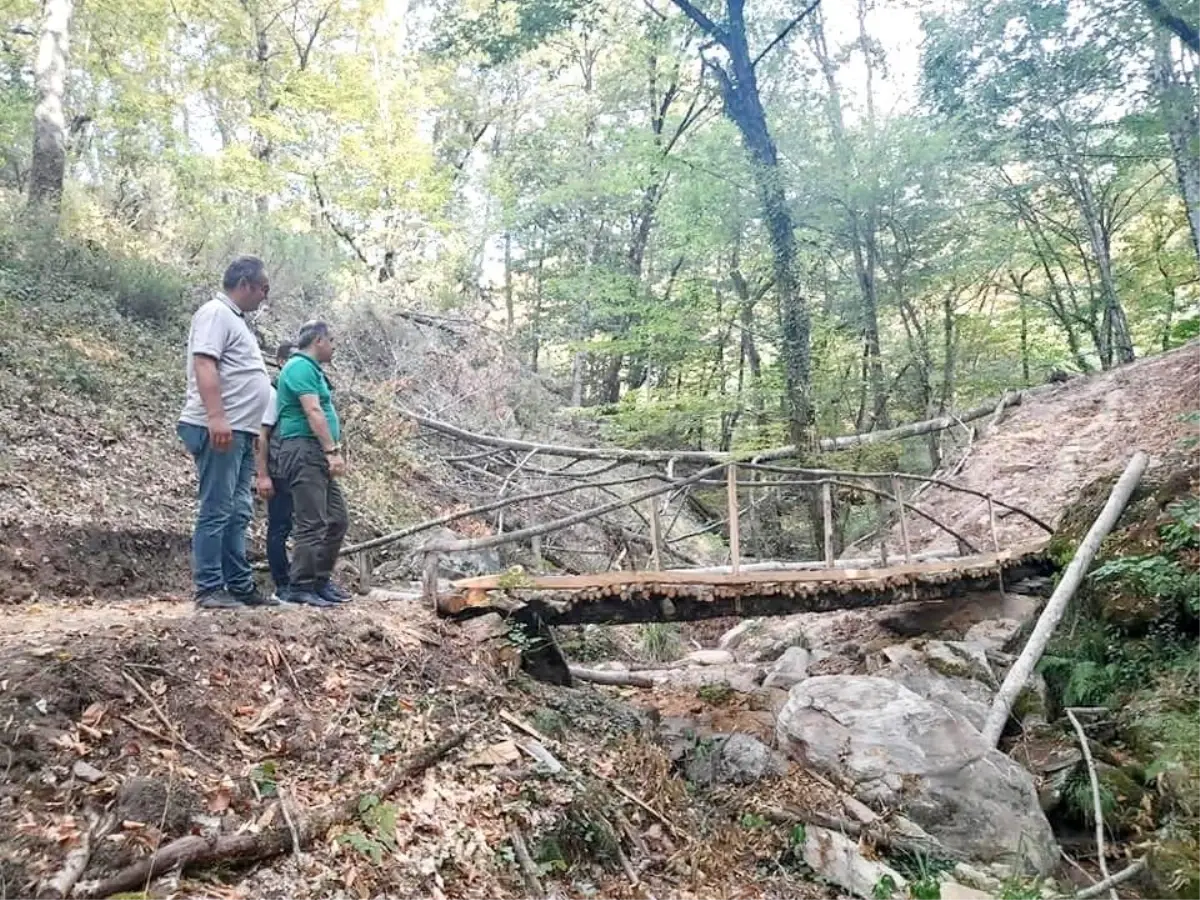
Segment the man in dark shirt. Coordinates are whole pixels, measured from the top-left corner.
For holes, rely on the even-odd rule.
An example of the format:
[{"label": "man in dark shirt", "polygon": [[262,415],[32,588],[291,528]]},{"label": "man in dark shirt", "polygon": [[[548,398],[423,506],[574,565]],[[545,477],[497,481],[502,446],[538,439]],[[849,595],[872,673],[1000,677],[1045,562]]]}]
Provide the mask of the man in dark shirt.
[{"label": "man in dark shirt", "polygon": [[345,474],[346,466],[341,447],[341,425],[333,403],[331,386],[323,368],[333,357],[333,338],[327,323],[315,321],[302,326],[294,354],[281,371],[277,385],[278,419],[275,428],[279,440],[278,471],[286,480],[293,500],[294,544],[287,601],[312,606],[329,606],[348,600],[351,594],[331,581],[332,570],[348,527],[348,513],[337,479]]}]

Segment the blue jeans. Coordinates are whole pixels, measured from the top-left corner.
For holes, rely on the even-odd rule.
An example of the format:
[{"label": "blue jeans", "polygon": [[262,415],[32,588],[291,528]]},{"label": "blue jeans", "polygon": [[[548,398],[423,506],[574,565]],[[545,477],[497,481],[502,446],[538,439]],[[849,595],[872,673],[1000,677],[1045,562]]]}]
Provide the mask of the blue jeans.
[{"label": "blue jeans", "polygon": [[192,554],[194,585],[198,595],[224,588],[234,594],[247,594],[255,589],[252,570],[246,558],[246,530],[253,517],[252,482],[254,471],[254,451],[255,435],[234,430],[232,446],[223,453],[211,449],[207,428],[179,422],[177,433],[196,463],[199,481],[197,515],[193,533]]},{"label": "blue jeans", "polygon": [[277,590],[286,589],[289,584],[289,563],[287,544],[292,528],[293,502],[288,483],[285,479],[273,477],[274,495],[267,503],[268,520],[266,538],[266,554],[273,582]]}]

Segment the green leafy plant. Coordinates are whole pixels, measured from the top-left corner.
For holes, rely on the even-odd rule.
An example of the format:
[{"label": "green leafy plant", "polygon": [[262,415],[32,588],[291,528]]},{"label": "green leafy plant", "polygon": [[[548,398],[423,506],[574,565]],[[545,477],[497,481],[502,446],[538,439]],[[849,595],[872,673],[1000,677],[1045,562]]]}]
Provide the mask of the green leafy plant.
[{"label": "green leafy plant", "polygon": [[547,638],[532,633],[525,624],[516,620],[510,620],[507,636],[507,641],[523,655],[533,653],[547,645]]},{"label": "green leafy plant", "polygon": [[373,794],[363,794],[359,799],[357,808],[359,818],[366,830],[357,830],[345,833],[339,837],[339,841],[366,856],[376,865],[381,865],[384,851],[392,851],[396,848],[395,835],[398,810],[394,804],[381,801],[379,797]]},{"label": "green leafy plant", "polygon": [[788,839],[790,848],[796,853],[802,850],[807,838],[805,825],[801,823],[794,826],[789,833]]},{"label": "green leafy plant", "polygon": [[722,682],[701,685],[697,690],[697,697],[706,702],[715,705],[722,705],[728,703],[732,698],[734,693],[732,688],[729,684]]},{"label": "green leafy plant", "polygon": [[889,900],[898,892],[898,886],[890,874],[885,874],[876,882],[872,889],[872,895],[875,900]]},{"label": "green leafy plant", "polygon": [[668,623],[650,623],[642,626],[640,633],[640,640],[643,653],[652,660],[662,662],[670,661],[678,658],[682,650],[682,644],[679,634],[678,626]]},{"label": "green leafy plant", "polygon": [[740,825],[747,830],[756,830],[768,827],[768,822],[763,816],[753,813],[743,813],[739,820]]},{"label": "green leafy plant", "polygon": [[277,764],[272,760],[266,760],[258,765],[251,771],[250,778],[260,796],[266,798],[270,798],[278,796],[277,775]]},{"label": "green leafy plant", "polygon": [[338,836],[338,842],[353,849],[367,857],[375,865],[381,865],[385,848],[382,843],[370,836],[360,831],[351,831]]}]

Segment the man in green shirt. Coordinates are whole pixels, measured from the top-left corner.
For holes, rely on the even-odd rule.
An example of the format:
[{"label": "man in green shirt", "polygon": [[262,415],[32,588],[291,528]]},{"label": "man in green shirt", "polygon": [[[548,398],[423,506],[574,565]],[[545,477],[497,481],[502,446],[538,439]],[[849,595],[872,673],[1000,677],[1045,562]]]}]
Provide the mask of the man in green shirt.
[{"label": "man in green shirt", "polygon": [[316,321],[302,325],[296,344],[296,351],[284,366],[277,381],[278,418],[274,428],[279,440],[278,466],[281,476],[287,481],[293,500],[293,553],[287,602],[326,608],[349,599],[349,593],[329,580],[348,526],[348,512],[337,479],[345,474],[346,467],[341,448],[341,427],[333,402],[331,386],[323,368],[333,357],[333,338],[327,323]]}]

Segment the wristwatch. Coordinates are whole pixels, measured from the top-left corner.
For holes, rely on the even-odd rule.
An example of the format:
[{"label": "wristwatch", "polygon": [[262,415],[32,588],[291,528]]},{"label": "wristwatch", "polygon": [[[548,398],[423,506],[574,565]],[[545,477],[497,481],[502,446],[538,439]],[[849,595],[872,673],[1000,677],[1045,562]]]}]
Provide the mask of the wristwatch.
[{"label": "wristwatch", "polygon": [[340,444],[335,444],[333,447],[324,451],[325,455],[335,455],[340,454],[342,449]]}]

